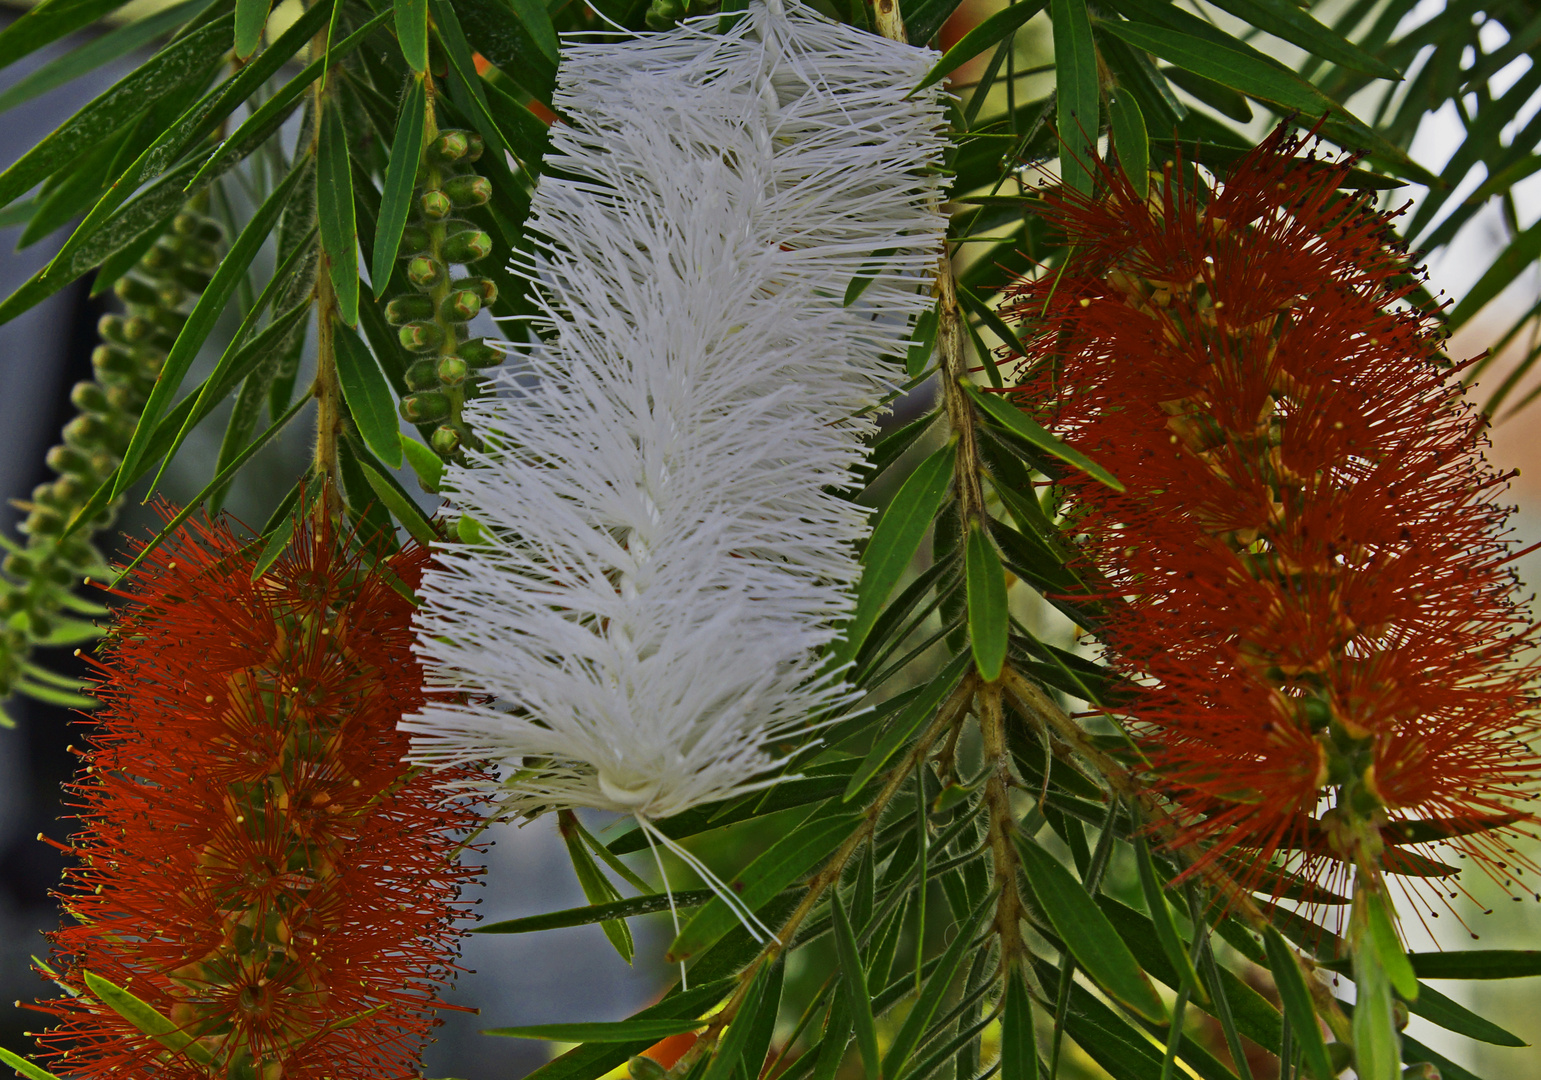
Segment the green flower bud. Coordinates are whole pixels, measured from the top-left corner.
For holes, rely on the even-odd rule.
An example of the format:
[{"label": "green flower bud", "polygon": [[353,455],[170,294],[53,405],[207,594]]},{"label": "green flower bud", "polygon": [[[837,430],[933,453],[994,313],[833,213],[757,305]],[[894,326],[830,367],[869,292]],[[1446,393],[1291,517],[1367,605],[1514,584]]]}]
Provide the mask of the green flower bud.
[{"label": "green flower bud", "polygon": [[483,277],[465,277],[451,282],[452,289],[467,289],[477,293],[484,307],[489,305],[495,301],[498,295],[498,289],[495,283],[491,279]]},{"label": "green flower bud", "polygon": [[84,449],[95,449],[100,446],[108,434],[106,426],[99,418],[90,414],[74,417],[63,429],[63,436],[67,445]]},{"label": "green flower bud", "polygon": [[401,345],[410,351],[423,352],[438,348],[444,342],[444,334],[440,327],[432,322],[417,321],[405,324],[400,328],[398,335]]},{"label": "green flower bud", "polygon": [[472,228],[457,232],[447,238],[441,250],[446,262],[458,264],[467,264],[478,260],[491,253],[492,241],[488,234],[477,229]]},{"label": "green flower bud", "polygon": [[426,358],[417,361],[410,365],[405,374],[405,381],[410,390],[416,391],[437,389],[439,384],[438,368],[437,361]]},{"label": "green flower bud", "polygon": [[419,198],[418,203],[420,212],[424,218],[433,221],[438,221],[447,217],[451,212],[453,208],[450,198],[443,190],[430,190],[423,193]]},{"label": "green flower bud", "polygon": [[491,194],[491,185],[489,180],[473,172],[449,178],[443,185],[443,191],[455,208],[469,208],[483,205],[489,201]]},{"label": "green flower bud", "polygon": [[139,260],[139,266],[154,276],[159,276],[181,264],[181,252],[166,240],[162,239],[154,244]]},{"label": "green flower bud", "polygon": [[453,164],[468,154],[471,148],[470,133],[463,130],[452,129],[442,131],[434,141],[429,144],[426,153],[427,160],[435,164]]},{"label": "green flower bud", "polygon": [[433,304],[430,298],[421,295],[410,294],[396,297],[387,303],[385,311],[387,322],[394,326],[399,326],[414,320],[430,319],[433,314]]},{"label": "green flower bud", "polygon": [[34,572],[35,566],[31,558],[23,553],[13,553],[6,556],[0,564],[0,568],[7,574],[15,578],[25,580],[30,578]]},{"label": "green flower bud", "polygon": [[44,507],[37,507],[29,515],[25,522],[20,526],[21,530],[31,536],[53,536],[63,531],[66,518],[55,510]]},{"label": "green flower bud", "polygon": [[115,376],[130,376],[138,372],[138,365],[133,357],[128,351],[116,346],[103,344],[96,347],[92,352],[91,361],[99,379],[105,379]]},{"label": "green flower bud", "polygon": [[102,387],[95,382],[83,381],[76,384],[71,391],[70,399],[77,409],[84,411],[101,413],[109,411],[109,406],[106,394]]},{"label": "green flower bud", "polygon": [[402,257],[409,257],[429,249],[431,245],[431,237],[428,230],[422,226],[410,223],[404,226],[399,252]]},{"label": "green flower bud", "polygon": [[109,342],[120,344],[128,344],[130,340],[127,336],[127,321],[120,315],[108,314],[101,317],[98,323],[98,332],[100,337]]},{"label": "green flower bud", "polygon": [[430,438],[430,445],[441,457],[448,457],[459,449],[461,442],[460,432],[446,424],[435,429]]},{"label": "green flower bud", "polygon": [[121,383],[107,387],[105,396],[109,409],[113,411],[136,413],[140,411],[147,400],[147,396],[139,391],[135,386]]},{"label": "green flower bud", "polygon": [[115,294],[126,303],[148,306],[156,306],[162,303],[158,287],[143,279],[133,275],[126,275],[115,282],[113,288]]},{"label": "green flower bud", "polygon": [[467,132],[468,148],[465,158],[466,163],[474,163],[480,160],[485,150],[485,142],[482,136],[474,131]]},{"label": "green flower bud", "polygon": [[72,510],[82,504],[91,492],[95,485],[86,483],[79,476],[65,475],[49,485],[53,490],[55,504],[58,508]]},{"label": "green flower bud", "polygon": [[180,305],[187,297],[187,290],[179,281],[171,280],[163,280],[159,285],[156,290],[159,305],[165,308],[174,308]]},{"label": "green flower bud", "polygon": [[481,308],[480,296],[476,292],[469,290],[457,290],[449,293],[440,305],[439,316],[447,322],[466,322],[474,318]]},{"label": "green flower bud", "polygon": [[426,290],[437,284],[445,275],[445,269],[439,261],[428,255],[420,255],[412,258],[407,265],[407,279],[416,287]]},{"label": "green flower bud", "polygon": [[183,240],[181,248],[184,264],[199,269],[214,270],[220,261],[220,251],[215,245],[192,239]]},{"label": "green flower bud", "polygon": [[28,625],[29,631],[33,638],[38,639],[46,638],[53,628],[53,622],[46,616],[37,612],[31,612],[28,618]]},{"label": "green flower bud", "polygon": [[399,410],[403,419],[410,423],[417,424],[429,423],[444,419],[449,415],[450,408],[448,398],[438,391],[425,391],[407,395],[401,400]]},{"label": "green flower bud", "polygon": [[184,211],[176,216],[172,224],[172,229],[178,236],[198,239],[209,244],[218,244],[224,239],[224,231],[220,225],[211,219],[189,211]]},{"label": "green flower bud", "polygon": [[25,609],[27,600],[26,594],[10,589],[0,594],[0,618],[7,618]]},{"label": "green flower bud", "polygon": [[474,338],[461,343],[456,350],[459,357],[465,361],[470,367],[479,369],[498,366],[502,363],[505,354],[487,343],[486,338]]},{"label": "green flower bud", "polygon": [[468,369],[465,361],[456,356],[444,356],[439,359],[437,366],[437,379],[445,385],[452,387],[459,386],[466,378]]},{"label": "green flower bud", "polygon": [[56,446],[47,451],[46,462],[49,468],[58,474],[67,475],[93,476],[95,472],[90,457],[76,449],[66,446]]}]

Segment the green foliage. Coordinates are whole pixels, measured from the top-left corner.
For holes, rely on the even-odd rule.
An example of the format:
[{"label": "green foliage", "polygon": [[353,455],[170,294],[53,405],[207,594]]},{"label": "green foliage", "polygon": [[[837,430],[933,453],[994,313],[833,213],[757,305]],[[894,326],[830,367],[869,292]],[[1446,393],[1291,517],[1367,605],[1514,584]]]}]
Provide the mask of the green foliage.
[{"label": "green foliage", "polygon": [[[1366,158],[1347,186],[1418,204],[1402,228],[1409,243],[1436,248],[1495,206],[1509,236],[1447,319],[1467,325],[1537,262],[1541,226],[1519,227],[1513,189],[1540,170],[1541,119],[1523,112],[1541,89],[1541,67],[1495,80],[1541,42],[1532,4],[1453,5],[1414,24],[1409,2],[1301,6],[1288,1],[1022,0],[989,10],[938,59],[922,86],[974,69],[951,116],[952,268],[900,358],[912,385],[936,388],[936,411],[884,433],[851,496],[875,512],[852,616],[829,654],[871,698],[787,753],[786,777],[768,790],[657,823],[669,838],[733,849],[759,828],[776,832],[723,875],[736,898],[781,938],[757,942],[728,903],[705,889],[666,894],[616,857],[647,848],[640,831],[599,844],[575,818],[562,824],[587,905],[480,927],[480,933],[523,933],[597,923],[627,960],[637,948],[631,918],[689,913],[668,954],[689,967],[690,985],[624,1023],[496,1029],[490,1034],[583,1042],[539,1071],[539,1080],[595,1080],[668,1033],[705,1030],[669,1080],[755,1080],[767,1051],[783,1053],[786,1080],[1085,1077],[1249,1077],[1243,1039],[1286,1061],[1285,1075],[1326,1079],[1350,1063],[1377,1080],[1424,1061],[1452,1080],[1471,1075],[1395,1029],[1398,1004],[1467,1038],[1514,1046],[1520,1038],[1417,980],[1514,978],[1541,974],[1541,953],[1403,953],[1390,914],[1376,906],[1345,939],[1303,915],[1216,892],[1127,786],[1137,755],[1096,708],[1112,706],[1128,685],[1074,647],[1118,606],[1067,564],[1074,547],[1052,483],[1075,469],[1121,490],[1118,459],[1094,461],[1038,425],[1009,398],[1022,332],[996,311],[996,292],[1032,265],[1061,266],[1066,244],[1033,213],[1039,167],[1090,196],[1115,167],[1140,191],[1167,165],[1224,167],[1274,121],[1291,117]],[[543,166],[562,33],[671,25],[685,14],[743,11],[742,3],[600,0],[591,5],[515,0],[327,0],[280,28],[262,0],[191,0],[109,29],[0,94],[5,110],[152,43],[141,64],[0,172],[0,221],[25,224],[27,244],[68,229],[57,257],[0,305],[5,321],[88,273],[125,309],[102,321],[95,380],[75,386],[78,415],[47,459],[59,478],[34,490],[0,582],[0,691],[78,703],[78,687],[32,660],[34,647],[88,642],[103,609],[72,591],[84,577],[110,574],[91,540],[148,474],[191,465],[201,488],[171,523],[217,507],[260,451],[316,403],[319,452],[252,539],[260,570],[284,551],[298,511],[331,490],[356,522],[430,541],[441,533],[397,478],[405,464],[428,492],[476,437],[462,413],[504,351],[469,330],[479,314],[531,315],[523,284],[502,268],[523,249],[530,194]],[[0,68],[112,15],[122,0],[45,0],[0,32]],[[1439,173],[1408,155],[1421,118],[1452,104],[1463,140]],[[93,993],[180,1053],[182,1035],[126,990],[102,983]],[[958,0],[905,0],[898,5],[912,42],[934,42]],[[1495,820],[1390,838],[1401,867],[1444,870],[1408,847],[1506,823]],[[1541,348],[1534,342],[1488,404],[1521,408]],[[228,405],[218,455],[192,462],[192,435]],[[1324,972],[1355,978],[1359,1010],[1333,1002]],[[1539,302],[1507,323],[1500,342],[1532,340]],[[872,31],[870,5],[834,0],[824,10]],[[1279,1006],[1242,976],[1254,962],[1271,971]],[[777,1045],[777,1017],[801,1017],[794,1047]],[[0,1055],[31,1080],[53,1079],[23,1059]],[[214,341],[217,358],[203,375],[196,357]]]}]

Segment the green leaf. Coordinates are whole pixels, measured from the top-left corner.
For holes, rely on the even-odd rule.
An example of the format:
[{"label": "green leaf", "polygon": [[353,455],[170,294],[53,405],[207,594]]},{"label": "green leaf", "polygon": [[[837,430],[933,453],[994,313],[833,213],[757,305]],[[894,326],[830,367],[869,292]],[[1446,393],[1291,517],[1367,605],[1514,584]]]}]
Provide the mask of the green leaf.
[{"label": "green leaf", "polygon": [[398,470],[403,464],[403,454],[395,405],[395,397],[388,382],[368,347],[352,329],[340,325],[333,328],[334,354],[338,378],[350,413],[365,444],[376,457]]},{"label": "green leaf", "polygon": [[508,5],[501,0],[456,0],[455,10],[470,41],[476,50],[498,67],[509,78],[539,101],[549,104],[555,83],[556,62],[547,56]]},{"label": "green leaf", "polygon": [[1157,1024],[1166,1021],[1166,1013],[1162,1001],[1110,921],[1079,881],[1056,859],[1036,843],[1016,836],[1026,875],[1041,907],[1077,962],[1105,990],[1134,1011]]},{"label": "green leaf", "polygon": [[481,88],[486,97],[488,109],[509,148],[527,170],[536,171],[549,146],[549,128],[530,109],[492,83],[482,79]]},{"label": "green leaf", "polygon": [[[748,911],[754,912],[832,853],[849,834],[860,818],[860,814],[839,812],[832,809],[819,812],[780,839],[726,884]],[[671,963],[682,961],[698,954],[738,924],[738,916],[722,897],[716,897],[698,912],[681,931],[669,948],[664,960]]]},{"label": "green leaf", "polygon": [[398,432],[398,438],[407,462],[424,486],[431,492],[437,493],[441,484],[444,465],[443,461],[436,452],[417,440],[411,438],[404,433]]},{"label": "green leaf", "polygon": [[[1003,343],[1008,346],[1019,356],[1024,356],[1029,352],[1018,336],[1002,318],[981,298],[967,287],[960,285],[958,289],[959,298],[970,311],[984,322],[999,339]],[[991,363],[991,356],[981,350],[980,360],[987,365],[987,371]]]},{"label": "green leaf", "polygon": [[[530,1073],[525,1080],[596,1080],[657,1040],[651,1039],[638,1039],[628,1043],[588,1043],[580,1046]],[[636,1014],[631,1020],[678,1019],[696,1017],[718,1003],[736,984],[736,979],[722,979],[679,992],[674,992],[655,1005]]]},{"label": "green leaf", "polygon": [[728,1080],[738,1064],[756,1018],[769,976],[769,965],[762,964],[740,1002],[737,1014],[719,1040],[716,1050],[700,1080]]},{"label": "green leaf", "polygon": [[[622,898],[614,886],[602,873],[578,830],[574,827],[578,820],[570,810],[559,811],[558,827],[568,851],[574,870],[584,894],[591,904],[611,903]],[[635,953],[634,942],[628,925],[622,920],[612,919],[601,922],[602,930],[625,962],[630,964]],[[583,1039],[568,1039],[567,1041],[588,1041]],[[626,1041],[622,1038],[608,1041]]]},{"label": "green leaf", "polygon": [[1521,273],[1536,263],[1541,256],[1541,220],[1514,237],[1446,318],[1446,327],[1452,331],[1467,322],[1508,287]]},{"label": "green leaf", "polygon": [[[191,189],[229,167],[230,159],[249,153],[251,143],[264,141],[296,105],[309,86],[325,71],[328,64],[337,62],[350,54],[383,23],[390,18],[391,11],[380,11],[342,41],[331,46],[323,57],[313,61],[264,101],[210,156],[187,185]],[[328,10],[325,4],[317,4],[308,9],[301,21],[311,18],[323,19]],[[275,43],[263,56],[278,49],[280,43]],[[293,30],[292,26],[279,41],[284,41]]]},{"label": "green leaf", "polygon": [[154,431],[202,346],[258,251],[263,245],[303,171],[296,166],[255,212],[220,264],[199,298],[168,354],[122,459],[112,497],[120,497],[128,485],[127,478],[141,462]]},{"label": "green leaf", "polygon": [[1464,950],[1455,952],[1411,953],[1408,957],[1417,976],[1422,979],[1444,979],[1483,980],[1541,976],[1541,950]]},{"label": "green leaf", "polygon": [[646,1040],[655,1041],[701,1028],[708,1024],[710,1020],[692,1019],[633,1019],[619,1022],[577,1022],[485,1029],[480,1033],[487,1035],[577,1043],[616,1043]]},{"label": "green leaf", "polygon": [[906,375],[914,379],[924,372],[929,365],[934,350],[939,324],[939,302],[919,315],[911,335],[911,342],[907,350],[905,360]]},{"label": "green leaf", "polygon": [[[497,922],[471,929],[469,933],[486,934],[510,934],[536,932],[595,923],[670,910],[670,893],[659,893]],[[707,889],[672,893],[673,907],[678,910],[698,907],[711,900],[714,894]]]},{"label": "green leaf", "polygon": [[88,988],[95,997],[143,1032],[173,1052],[182,1054],[200,1066],[210,1067],[214,1060],[211,1051],[185,1032],[184,1026],[175,1023],[132,993],[87,970],[83,977]]},{"label": "green leaf", "polygon": [[938,82],[970,60],[1003,41],[1029,20],[1044,9],[1047,0],[1023,0],[993,14],[968,31],[961,39],[947,50],[940,59],[910,93],[915,93]]},{"label": "green leaf", "polygon": [[885,602],[904,574],[941,506],[951,482],[956,450],[955,441],[950,443],[919,464],[882,514],[862,555],[863,573],[858,587],[856,608],[844,637],[831,651],[839,660],[849,660],[855,656],[882,611]]},{"label": "green leaf", "polygon": [[1396,929],[1389,899],[1384,893],[1378,890],[1371,891],[1361,888],[1355,891],[1364,894],[1364,904],[1370,936],[1381,965],[1393,988],[1405,1001],[1412,1002],[1418,998],[1419,984]]},{"label": "green leaf", "polygon": [[1182,985],[1201,998],[1208,998],[1194,968],[1191,957],[1178,932],[1155,869],[1146,838],[1139,834],[1134,841],[1138,874],[1142,890],[1156,935],[1162,949]]},{"label": "green leaf", "polygon": [[58,1080],[60,1079],[28,1060],[1,1046],[0,1047],[0,1061],[11,1067],[19,1074],[29,1080]]},{"label": "green leaf", "polygon": [[1099,29],[1189,71],[1239,91],[1269,105],[1284,114],[1297,112],[1311,117],[1332,114],[1327,127],[1342,130],[1375,155],[1397,163],[1402,172],[1421,183],[1440,183],[1433,174],[1411,162],[1403,151],[1364,124],[1342,106],[1296,74],[1277,65],[1210,40],[1163,26],[1106,19],[1099,21]]},{"label": "green leaf", "polygon": [[999,557],[985,529],[976,525],[970,528],[966,552],[967,607],[971,647],[977,670],[986,683],[999,679],[1005,657],[1009,627],[1005,576]]},{"label": "green leaf", "polygon": [[164,455],[163,467],[150,487],[157,488],[163,474],[189,434],[224,398],[236,383],[269,358],[270,354],[283,346],[308,311],[308,301],[274,316],[268,327],[249,341],[245,340],[276,295],[284,290],[289,283],[293,272],[306,253],[305,249],[314,233],[313,228],[305,243],[298,246],[277,268],[231,338],[225,350],[196,395],[196,403],[181,425],[169,447],[160,447],[161,429],[166,422],[159,423],[140,463],[146,466],[158,456]]},{"label": "green leaf", "polygon": [[1086,0],[1051,0],[1050,7],[1053,34],[1057,96],[1056,121],[1060,145],[1061,181],[1068,188],[1090,196],[1094,185],[1099,129],[1099,88],[1098,63]]},{"label": "green leaf", "polygon": [[545,5],[538,0],[510,0],[513,11],[531,39],[547,59],[554,64],[559,61],[559,43],[553,23]]},{"label": "green leaf", "polygon": [[1000,1058],[1001,1066],[1001,1080],[1038,1080],[1038,1061],[1031,1001],[1023,972],[1014,964],[1008,974],[1002,1021]]},{"label": "green leaf", "polygon": [[1417,999],[1407,1004],[1411,1012],[1440,1026],[1472,1039],[1508,1047],[1521,1047],[1529,1045],[1524,1040],[1488,1019],[1473,1012],[1457,1002],[1426,985],[1420,985]]},{"label": "green leaf", "polygon": [[431,545],[438,537],[432,525],[413,501],[408,498],[379,472],[366,463],[360,462],[367,483],[384,505],[418,542],[426,547]]},{"label": "green leaf", "polygon": [[394,17],[398,40],[403,57],[420,79],[428,66],[428,0],[393,0]]},{"label": "green leaf", "polygon": [[1121,90],[1110,96],[1109,107],[1113,144],[1120,166],[1138,195],[1145,197],[1148,190],[1150,149],[1145,120],[1133,93]]},{"label": "green leaf", "polygon": [[270,534],[254,565],[250,578],[253,583],[260,580],[288,547],[293,537],[296,524],[294,512],[285,517],[281,525]]},{"label": "green leaf", "polygon": [[34,70],[0,94],[0,113],[31,99],[143,47],[208,7],[210,0],[185,0],[166,9],[103,34]]},{"label": "green leaf", "polygon": [[0,33],[0,69],[7,68],[17,60],[63,37],[87,26],[122,6],[127,0],[44,0],[23,13]]},{"label": "green leaf", "polygon": [[323,260],[327,266],[336,296],[339,316],[349,326],[357,326],[359,294],[357,232],[347,136],[337,101],[329,99],[323,114],[316,158],[317,205]]},{"label": "green leaf", "polygon": [[1401,1072],[1398,1034],[1394,1024],[1392,991],[1391,982],[1380,960],[1379,950],[1366,934],[1359,948],[1355,949],[1355,971],[1356,1004],[1351,1020],[1356,1076],[1363,1080],[1399,1080]]},{"label": "green leaf", "polygon": [[308,401],[309,397],[302,397],[257,438],[238,454],[170,520],[152,540],[139,550],[134,559],[119,571],[115,581],[120,582],[126,579],[149,554],[196,512],[210,495],[225,486],[248,461],[286,427]]},{"label": "green leaf", "polygon": [[916,695],[876,741],[845,788],[842,801],[847,803],[857,796],[876,773],[935,716],[937,709],[954,690],[972,658],[966,654],[954,658],[926,688]]},{"label": "green leaf", "polygon": [[848,284],[843,299],[843,306],[849,307],[862,295],[882,270],[887,260],[895,254],[897,248],[887,248],[873,252],[872,256],[864,263]]},{"label": "green leaf", "polygon": [[[92,709],[99,703],[93,698],[34,682],[23,680],[15,684],[16,691],[36,700],[67,709]],[[81,639],[86,640],[100,636],[100,631],[93,627],[90,637]]]},{"label": "green leaf", "polygon": [[925,982],[917,999],[905,1017],[883,1060],[881,1074],[885,1077],[898,1077],[931,1021],[958,972],[963,960],[973,946],[974,930],[986,911],[994,904],[994,894],[985,897],[970,915],[956,926],[956,935]]},{"label": "green leaf", "polygon": [[881,1058],[866,975],[851,923],[837,893],[832,893],[831,898],[835,942],[842,977],[843,1003],[854,1028],[865,1071],[866,1080],[878,1080],[881,1074]]},{"label": "green leaf", "polygon": [[[835,1080],[853,1032],[852,1012],[847,993],[839,992],[833,995],[827,1017],[823,1036],[819,1043],[810,1080]],[[783,1074],[784,1080],[790,1080],[789,1073],[801,1062],[793,1064],[787,1074]],[[807,1054],[811,1057],[815,1048],[809,1046]]]},{"label": "green leaf", "polygon": [[1216,5],[1243,20],[1249,25],[1299,46],[1312,56],[1321,58],[1373,77],[1397,81],[1402,78],[1400,72],[1318,21],[1300,7],[1286,0],[1215,0]]},{"label": "green leaf", "polygon": [[1105,469],[1052,435],[1000,395],[983,394],[970,383],[962,382],[963,389],[983,411],[1009,431],[1035,447],[1071,465],[1116,491],[1124,492],[1124,485]]},{"label": "green leaf", "polygon": [[[916,45],[925,45],[931,42],[943,25],[960,6],[960,0],[900,0],[900,8],[909,41]],[[870,18],[866,4],[852,4],[857,17]],[[863,28],[871,30],[870,23]]]},{"label": "green leaf", "polygon": [[1319,1080],[1332,1080],[1336,1076],[1322,1038],[1316,1012],[1304,977],[1291,949],[1277,930],[1269,926],[1264,933],[1264,943],[1271,971],[1296,1043],[1303,1053],[1306,1069]]},{"label": "green leaf", "polygon": [[235,0],[234,50],[237,57],[244,60],[252,54],[257,48],[266,25],[269,8],[269,0]]},{"label": "green leaf", "polygon": [[748,1032],[739,1055],[739,1069],[735,1075],[743,1078],[758,1077],[765,1067],[782,999],[785,971],[785,952],[775,958],[769,966],[765,989],[754,1013],[748,1017]]},{"label": "green leaf", "polygon": [[166,47],[64,121],[0,175],[0,205],[8,204],[57,170],[64,167],[160,100],[195,79],[203,78],[210,69],[209,59],[229,48],[233,17],[225,16]]},{"label": "green leaf", "polygon": [[411,206],[416,174],[421,159],[425,120],[425,97],[423,75],[412,80],[402,106],[392,145],[383,188],[372,261],[371,288],[377,300],[382,298],[391,278],[402,234]]}]

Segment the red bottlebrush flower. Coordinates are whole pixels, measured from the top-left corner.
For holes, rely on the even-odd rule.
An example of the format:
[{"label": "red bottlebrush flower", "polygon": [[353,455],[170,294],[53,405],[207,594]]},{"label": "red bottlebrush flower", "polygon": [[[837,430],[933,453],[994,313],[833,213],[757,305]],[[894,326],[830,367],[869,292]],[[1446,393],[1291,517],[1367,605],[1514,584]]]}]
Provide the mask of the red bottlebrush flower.
[{"label": "red bottlebrush flower", "polygon": [[[85,780],[71,786],[82,823],[60,898],[74,923],[52,934],[58,981],[74,995],[37,1005],[62,1021],[39,1038],[51,1068],[70,1077],[393,1078],[415,1075],[439,984],[452,974],[463,908],[457,893],[476,871],[456,862],[464,832],[478,821],[476,810],[441,794],[443,778],[409,769],[397,720],[422,705],[420,670],[412,652],[411,603],[322,528],[303,526],[284,555],[257,581],[252,580],[257,548],[218,525],[186,527],[154,552],[125,587],[126,607],[104,645],[99,711],[93,714]],[[83,979],[88,972],[123,987],[177,1023],[211,1066],[170,1050],[91,997]],[[409,548],[386,562],[401,582],[415,586],[428,555]]]},{"label": "red bottlebrush flower", "polygon": [[1258,887],[1277,869],[1345,871],[1351,863],[1412,873],[1420,858],[1393,845],[1447,835],[1474,853],[1503,844],[1489,829],[1513,823],[1541,762],[1523,740],[1535,734],[1531,628],[1514,603],[1500,476],[1482,458],[1484,419],[1461,401],[1436,320],[1412,299],[1417,282],[1387,223],[1366,198],[1338,190],[1352,162],[1296,156],[1300,143],[1280,130],[1212,186],[1180,163],[1146,199],[1107,170],[1105,197],[1051,199],[1048,215],[1077,245],[1065,270],[1014,286],[1006,308],[1028,349],[1014,398],[1059,435],[1113,470],[1127,487],[1122,495],[1077,472],[1060,481],[1084,569],[1110,605],[1099,637],[1110,663],[1139,687],[1121,709],[1192,840],[1203,842]]}]

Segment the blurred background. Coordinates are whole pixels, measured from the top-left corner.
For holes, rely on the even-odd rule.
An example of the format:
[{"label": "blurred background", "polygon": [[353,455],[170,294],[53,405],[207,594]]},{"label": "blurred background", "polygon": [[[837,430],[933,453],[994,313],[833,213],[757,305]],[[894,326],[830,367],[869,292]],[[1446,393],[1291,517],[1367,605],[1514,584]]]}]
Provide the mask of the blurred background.
[{"label": "blurred background", "polygon": [[[562,1021],[619,1019],[652,1001],[674,977],[656,962],[668,938],[667,915],[634,920],[638,958],[628,967],[595,925],[530,935],[470,937],[462,960],[465,970],[449,1000],[480,1012],[450,1012],[426,1063],[426,1076],[516,1080],[549,1059],[549,1044],[480,1036],[481,1028]],[[33,1047],[23,1032],[43,1019],[9,1003],[48,994],[29,959],[48,950],[40,933],[57,925],[58,913],[49,893],[63,868],[60,853],[37,839],[40,833],[63,840],[71,826],[61,815],[59,786],[75,765],[65,746],[78,737],[76,715],[20,697],[7,705],[18,726],[0,730],[0,1044],[24,1054]],[[90,378],[97,319],[111,307],[112,296],[93,298],[83,281],[0,328],[0,497],[25,500],[35,485],[50,478],[42,459],[74,412],[67,395],[75,381]],[[478,913],[491,922],[585,903],[552,819],[542,819],[522,828],[496,827]],[[1508,221],[1498,206],[1483,212],[1430,261],[1431,286],[1459,299],[1517,227],[1527,227],[1541,217],[1541,174],[1519,188]],[[1516,544],[1541,542],[1541,408],[1498,417],[1490,457],[1497,468],[1522,470],[1511,489]],[[40,137],[131,68],[138,58],[133,55],[0,113],[0,168],[7,166]],[[1472,883],[1485,905],[1462,912],[1470,930],[1444,925],[1437,948],[1541,948],[1541,904],[1511,902],[1495,889]],[[248,523],[265,519],[311,452],[303,416],[233,490],[228,509]],[[1510,1030],[1541,1044],[1540,980],[1440,986]],[[1490,1080],[1541,1080],[1541,1045],[1519,1050],[1479,1046],[1452,1038],[1414,1018],[1416,1036]],[[1451,342],[1458,359],[1483,352],[1541,298],[1541,267],[1532,267]],[[216,456],[224,418],[218,414],[196,431],[162,490],[173,503],[202,487]],[[63,233],[15,251],[21,227],[0,228],[0,296],[7,295],[48,261]],[[1463,130],[1453,109],[1425,117],[1411,155],[1437,171],[1453,153]],[[1047,25],[1040,15],[1017,38],[1018,90],[1028,101],[1042,90],[1030,85],[1051,55]],[[1482,373],[1477,398],[1483,400],[1538,344],[1528,330],[1516,336]],[[0,92],[83,42],[78,38],[59,43],[0,72]],[[995,0],[968,0],[943,33],[944,45],[1001,5]],[[130,535],[146,535],[156,518],[131,498],[118,527]],[[206,372],[234,329],[234,319],[211,339],[200,362]],[[58,672],[78,671],[80,663],[61,650],[38,659]],[[1522,579],[1541,584],[1541,553],[1520,561]],[[718,867],[730,872],[753,855],[753,838]],[[0,531],[14,536],[18,512],[0,501]],[[1540,94],[1512,122],[1519,131],[1541,107]],[[1522,54],[1503,75],[1513,82],[1534,62]],[[1388,195],[1391,206],[1420,196],[1411,186]],[[1413,948],[1437,947],[1413,925]],[[1509,398],[1507,408],[1530,392],[1527,377]],[[953,76],[958,90],[976,75],[966,67]],[[1431,0],[1409,18],[1420,21],[1443,0]],[[926,405],[923,392],[906,404],[913,413]],[[17,14],[0,8],[0,25]]]}]

